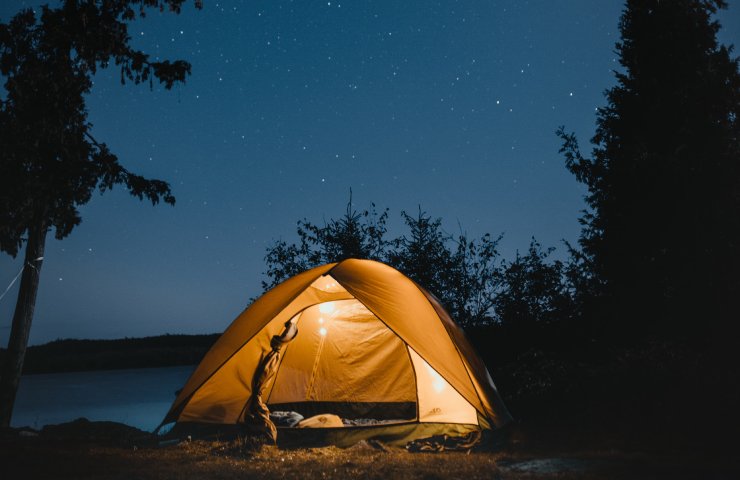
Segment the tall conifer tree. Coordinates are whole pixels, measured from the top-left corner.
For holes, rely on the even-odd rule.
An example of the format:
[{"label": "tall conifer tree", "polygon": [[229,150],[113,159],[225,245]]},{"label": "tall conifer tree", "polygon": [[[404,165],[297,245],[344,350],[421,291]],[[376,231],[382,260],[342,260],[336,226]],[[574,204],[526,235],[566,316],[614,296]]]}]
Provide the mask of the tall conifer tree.
[{"label": "tall conifer tree", "polygon": [[731,48],[718,44],[717,35],[721,25],[712,16],[727,5],[721,0],[628,0],[620,22],[621,40],[616,47],[622,69],[616,74],[617,84],[606,92],[607,106],[599,110],[591,158],[581,156],[575,136],[559,129],[568,168],[588,189],[587,201],[590,209],[583,219],[581,246],[591,264],[598,285],[600,314],[611,317],[612,331],[633,335],[697,337],[697,333],[717,332],[722,320],[730,320],[733,298],[740,296],[738,277],[740,266],[740,152],[738,114],[740,107],[740,73]]}]

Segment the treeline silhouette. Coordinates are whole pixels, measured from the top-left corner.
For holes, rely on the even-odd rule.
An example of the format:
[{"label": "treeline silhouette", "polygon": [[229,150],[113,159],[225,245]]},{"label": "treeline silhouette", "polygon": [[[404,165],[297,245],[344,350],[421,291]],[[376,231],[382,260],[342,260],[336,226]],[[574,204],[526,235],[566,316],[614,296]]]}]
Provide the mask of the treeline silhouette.
[{"label": "treeline silhouette", "polygon": [[[265,291],[295,275],[316,266],[349,258],[373,259],[391,265],[435,295],[461,326],[479,333],[494,332],[496,337],[508,339],[497,352],[499,363],[511,361],[521,352],[531,348],[548,348],[552,345],[571,345],[574,333],[581,344],[590,332],[579,316],[577,292],[583,275],[583,265],[572,248],[565,244],[572,253],[565,261],[554,257],[555,248],[543,248],[534,237],[525,252],[519,252],[511,259],[502,257],[497,248],[502,237],[488,234],[471,240],[466,234],[450,235],[444,230],[441,218],[434,218],[420,208],[414,216],[402,210],[401,215],[407,231],[396,238],[389,238],[387,227],[389,209],[378,212],[374,204],[367,210],[361,211],[353,207],[351,196],[343,215],[320,226],[305,219],[298,222],[296,244],[279,240],[269,247],[266,256],[266,280],[261,283]],[[563,331],[568,331],[568,337],[562,338]]]},{"label": "treeline silhouette", "polygon": [[[51,373],[76,371],[162,367],[197,364],[221,334],[199,335],[168,335],[152,336],[153,337],[101,340],[60,339],[45,344],[28,347],[23,370],[23,374]],[[0,350],[0,358],[6,354],[6,350]]]}]

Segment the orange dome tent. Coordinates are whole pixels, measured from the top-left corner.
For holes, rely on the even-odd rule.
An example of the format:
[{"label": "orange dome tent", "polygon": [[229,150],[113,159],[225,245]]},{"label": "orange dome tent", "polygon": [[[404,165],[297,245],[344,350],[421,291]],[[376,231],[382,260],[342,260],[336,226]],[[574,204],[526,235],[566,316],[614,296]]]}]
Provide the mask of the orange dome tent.
[{"label": "orange dome tent", "polygon": [[[288,279],[263,295],[236,318],[206,355],[180,392],[162,423],[195,424],[236,424],[263,421],[275,432],[266,410],[295,411],[306,417],[319,414],[335,414],[346,419],[373,419],[371,425],[323,429],[327,443],[348,445],[365,438],[380,438],[389,443],[400,443],[437,434],[461,435],[477,430],[499,428],[511,419],[486,368],[463,334],[434,296],[392,267],[375,261],[349,259],[341,262],[317,267]],[[287,428],[277,428],[280,436]]]}]

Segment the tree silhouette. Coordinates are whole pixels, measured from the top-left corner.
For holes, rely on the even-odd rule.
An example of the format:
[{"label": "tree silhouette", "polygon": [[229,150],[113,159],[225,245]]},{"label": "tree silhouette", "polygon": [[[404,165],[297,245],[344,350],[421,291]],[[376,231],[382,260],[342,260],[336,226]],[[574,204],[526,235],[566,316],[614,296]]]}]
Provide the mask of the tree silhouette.
[{"label": "tree silhouette", "polygon": [[469,240],[463,233],[456,238],[442,230],[442,219],[431,217],[419,207],[416,217],[400,212],[409,232],[392,239],[386,239],[388,210],[378,215],[373,204],[369,210],[359,212],[352,208],[351,197],[344,215],[338,219],[331,219],[320,227],[305,219],[298,222],[297,232],[299,239],[295,244],[280,239],[267,249],[265,259],[267,280],[262,282],[262,288],[266,291],[288,278],[316,266],[349,258],[371,259],[381,261],[394,267],[436,296],[461,325],[488,324],[497,321],[494,309],[496,295],[501,289],[501,262],[497,247],[501,236],[493,239],[488,233],[478,240]]},{"label": "tree silhouette", "polygon": [[370,209],[359,212],[352,206],[352,195],[351,191],[344,215],[338,219],[331,219],[321,227],[305,219],[297,222],[298,243],[289,243],[284,240],[278,240],[268,249],[265,257],[267,281],[262,281],[263,290],[267,291],[284,280],[313,267],[350,258],[384,260],[387,253],[388,244],[385,238],[387,217],[387,210],[378,214],[373,203]]},{"label": "tree silhouette", "polygon": [[452,267],[452,253],[447,245],[450,239],[449,235],[443,232],[440,218],[434,219],[419,208],[418,212],[415,217],[402,210],[401,215],[409,231],[408,235],[403,235],[393,240],[394,249],[389,253],[388,262],[407,276],[431,292],[438,296],[444,305],[450,305],[450,293],[448,289],[448,276]]},{"label": "tree silhouette", "polygon": [[496,322],[495,302],[502,289],[502,263],[498,249],[498,245],[504,234],[494,238],[487,233],[477,240],[469,240],[465,234],[459,235],[456,241],[457,247],[453,254],[447,285],[449,299],[448,308],[456,320],[464,326],[475,325],[489,325]]},{"label": "tree silhouette", "polygon": [[391,241],[393,248],[389,251],[387,262],[439,298],[440,302],[446,307],[456,321],[462,325],[492,323],[494,316],[494,299],[500,289],[500,260],[497,246],[502,236],[492,239],[490,234],[486,234],[479,240],[469,240],[465,234],[461,234],[456,238],[442,230],[442,218],[433,218],[419,207],[417,215],[413,216],[402,210],[401,215],[410,232]]},{"label": "tree silhouette", "polygon": [[678,335],[696,338],[719,330],[723,320],[731,320],[733,302],[740,296],[737,272],[740,265],[740,152],[738,114],[740,107],[740,74],[731,47],[720,46],[715,38],[720,26],[711,16],[727,5],[723,0],[628,0],[620,22],[621,41],[616,46],[623,71],[616,73],[617,85],[606,92],[607,107],[599,108],[591,158],[581,156],[575,135],[559,130],[568,169],[587,187],[589,211],[582,218],[583,228],[580,244],[593,272],[593,290],[599,298],[600,314],[610,318],[614,334],[659,336]]},{"label": "tree silhouette", "polygon": [[539,242],[533,238],[525,256],[517,252],[514,260],[504,263],[501,282],[502,288],[494,303],[498,323],[504,328],[515,331],[520,338],[526,338],[535,328],[566,321],[572,313],[572,290],[569,286],[565,263],[559,260],[548,261],[548,257],[554,252],[554,247],[543,250]]},{"label": "tree silhouette", "polygon": [[121,82],[152,82],[155,77],[168,90],[177,82],[184,82],[191,66],[185,61],[152,61],[147,54],[131,47],[126,23],[144,15],[147,8],[169,9],[178,13],[185,0],[66,0],[57,8],[42,7],[39,18],[31,9],[22,10],[6,24],[0,24],[0,72],[6,79],[6,95],[0,106],[0,249],[15,257],[25,242],[24,267],[5,361],[0,372],[0,427],[9,425],[32,321],[47,232],[53,228],[57,239],[65,238],[81,221],[78,207],[88,202],[96,189],[105,192],[117,184],[124,185],[132,196],[157,204],[160,200],[173,205],[175,200],[167,183],[142,177],[126,170],[104,143],[96,141],[92,135],[84,96],[91,91],[93,76],[99,68],[106,68],[112,63],[121,69]]}]

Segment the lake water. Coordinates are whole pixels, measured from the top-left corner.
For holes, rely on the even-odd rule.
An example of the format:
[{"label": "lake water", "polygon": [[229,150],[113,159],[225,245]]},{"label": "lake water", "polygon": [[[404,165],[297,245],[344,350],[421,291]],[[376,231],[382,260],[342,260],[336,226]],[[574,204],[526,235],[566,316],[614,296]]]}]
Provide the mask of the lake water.
[{"label": "lake water", "polygon": [[37,430],[45,425],[67,422],[82,417],[92,421],[115,421],[149,431],[157,427],[175,399],[175,391],[181,389],[196,366],[180,366],[159,368],[24,375],[21,380],[11,423],[13,427],[29,426]]}]

